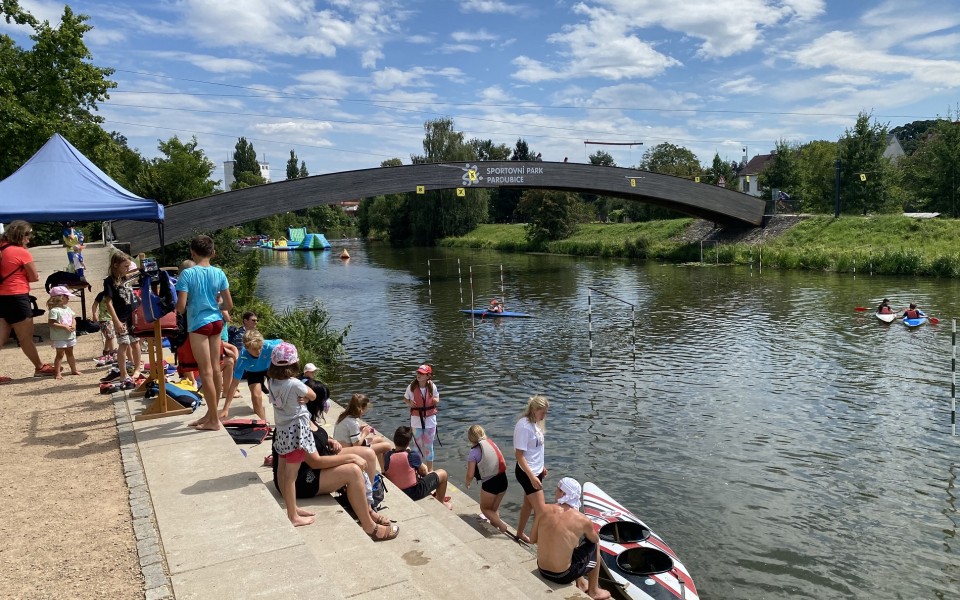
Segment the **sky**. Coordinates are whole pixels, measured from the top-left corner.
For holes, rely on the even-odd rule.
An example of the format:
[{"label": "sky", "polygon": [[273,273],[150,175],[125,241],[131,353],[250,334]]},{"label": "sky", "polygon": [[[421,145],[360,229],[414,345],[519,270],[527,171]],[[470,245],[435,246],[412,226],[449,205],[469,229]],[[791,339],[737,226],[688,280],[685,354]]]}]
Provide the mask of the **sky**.
[{"label": "sky", "polygon": [[[216,167],[213,178],[220,179],[241,135],[271,167],[271,180],[283,180],[291,149],[313,175],[379,166],[384,160],[422,154],[425,121],[450,117],[467,138],[489,139],[513,147],[519,137],[546,161],[585,162],[598,149],[610,153],[619,166],[636,166],[645,151],[665,142],[688,148],[708,167],[715,154],[728,161],[770,152],[778,141],[838,140],[863,111],[892,128],[916,120],[956,115],[960,99],[960,13],[952,0],[841,1],[837,0],[526,0],[327,0],[78,0],[69,4],[75,13],[88,15],[93,29],[84,37],[96,65],[115,69],[110,99],[98,105],[106,130],[122,133],[146,158],[158,156],[158,140],[195,138]],[[45,0],[21,0],[21,6],[42,20],[58,23],[65,3]],[[0,21],[0,33],[10,34],[22,47],[30,47],[29,31]]]}]

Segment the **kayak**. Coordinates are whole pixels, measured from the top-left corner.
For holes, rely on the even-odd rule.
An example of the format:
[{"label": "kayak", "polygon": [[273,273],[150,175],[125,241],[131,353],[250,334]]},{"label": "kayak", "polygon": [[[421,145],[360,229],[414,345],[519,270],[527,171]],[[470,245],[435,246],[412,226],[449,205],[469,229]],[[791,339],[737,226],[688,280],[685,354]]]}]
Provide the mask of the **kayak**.
[{"label": "kayak", "polygon": [[532,315],[526,313],[506,311],[500,312],[494,312],[484,309],[461,309],[460,313],[471,314],[480,317],[492,318],[493,317],[507,317],[528,318],[532,318]]},{"label": "kayak", "polygon": [[882,322],[889,324],[893,322],[897,317],[897,313],[875,313],[876,318]]},{"label": "kayak", "polygon": [[593,483],[588,482],[583,485],[583,501],[584,513],[591,519],[600,538],[601,562],[606,578],[613,581],[622,595],[633,600],[699,600],[694,583],[686,568],[662,539],[627,509],[612,499]]},{"label": "kayak", "polygon": [[928,317],[924,315],[918,318],[913,319],[905,318],[902,319],[904,325],[910,328],[915,328],[920,326],[928,322]]}]

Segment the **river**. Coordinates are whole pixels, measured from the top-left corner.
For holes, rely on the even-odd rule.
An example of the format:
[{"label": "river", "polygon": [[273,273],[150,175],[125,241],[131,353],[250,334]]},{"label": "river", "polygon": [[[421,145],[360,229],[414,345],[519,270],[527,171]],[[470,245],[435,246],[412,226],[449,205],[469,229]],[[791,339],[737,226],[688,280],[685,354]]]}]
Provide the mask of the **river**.
[{"label": "river", "polygon": [[[258,293],[278,307],[303,307],[321,298],[337,326],[351,325],[343,368],[331,385],[335,400],[344,403],[355,390],[369,394],[374,404],[368,420],[387,433],[408,420],[400,397],[420,362],[432,363],[442,400],[436,467],[448,469],[455,485],[464,486],[467,426],[479,422],[510,456],[513,426],[530,395],[541,392],[552,400],[547,423],[548,485],[567,475],[594,482],[633,510],[668,542],[688,567],[704,599],[868,598],[937,599],[960,598],[960,542],[957,538],[960,437],[950,436],[951,316],[960,313],[958,281],[779,271],[754,267],[694,266],[449,249],[397,249],[354,241],[335,242],[335,252],[265,252]],[[873,307],[886,295],[897,308],[912,300],[942,322],[914,330],[881,323],[855,306]],[[470,267],[478,306],[501,294],[501,264],[507,308],[531,313],[535,318],[474,322],[457,311],[471,302]],[[514,525],[521,494],[508,459],[511,485],[501,512]],[[593,328],[593,358],[588,337],[588,287]],[[352,259],[339,261],[339,248],[347,247]]]}]

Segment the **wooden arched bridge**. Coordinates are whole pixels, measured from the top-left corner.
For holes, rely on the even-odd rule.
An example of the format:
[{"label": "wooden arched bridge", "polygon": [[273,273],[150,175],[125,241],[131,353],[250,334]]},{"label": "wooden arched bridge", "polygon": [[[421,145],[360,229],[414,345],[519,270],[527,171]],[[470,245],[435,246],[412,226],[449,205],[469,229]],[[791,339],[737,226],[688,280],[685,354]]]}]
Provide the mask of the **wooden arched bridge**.
[{"label": "wooden arched bridge", "polygon": [[[615,197],[657,205],[720,223],[759,226],[762,222],[765,202],[761,199],[717,186],[699,183],[683,178],[626,168],[573,163],[510,161],[482,161],[465,163],[432,163],[377,168],[320,175],[241,189],[171,205],[165,208],[164,236],[167,243],[188,239],[200,232],[209,232],[284,212],[380,195],[458,188],[493,188],[550,189]],[[154,224],[131,221],[118,221],[113,224],[117,240],[129,242],[133,254],[156,249],[161,245],[158,228]]]}]

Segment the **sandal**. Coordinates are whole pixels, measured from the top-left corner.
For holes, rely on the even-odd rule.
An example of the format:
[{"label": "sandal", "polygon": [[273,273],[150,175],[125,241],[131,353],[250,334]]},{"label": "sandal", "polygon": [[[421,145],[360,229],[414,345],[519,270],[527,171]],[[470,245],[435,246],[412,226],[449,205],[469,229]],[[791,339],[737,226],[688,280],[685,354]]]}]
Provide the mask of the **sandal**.
[{"label": "sandal", "polygon": [[[366,534],[375,542],[393,540],[399,535],[399,526],[388,527],[385,525],[376,524],[372,532]],[[383,530],[380,528],[387,528],[388,533],[384,535],[377,535]]]},{"label": "sandal", "polygon": [[391,526],[393,523],[393,521],[383,515],[377,514],[375,519],[371,513],[371,519],[378,525],[387,526]]},{"label": "sandal", "polygon": [[51,376],[55,374],[55,370],[53,366],[49,364],[43,364],[40,368],[35,370],[34,377]]}]

